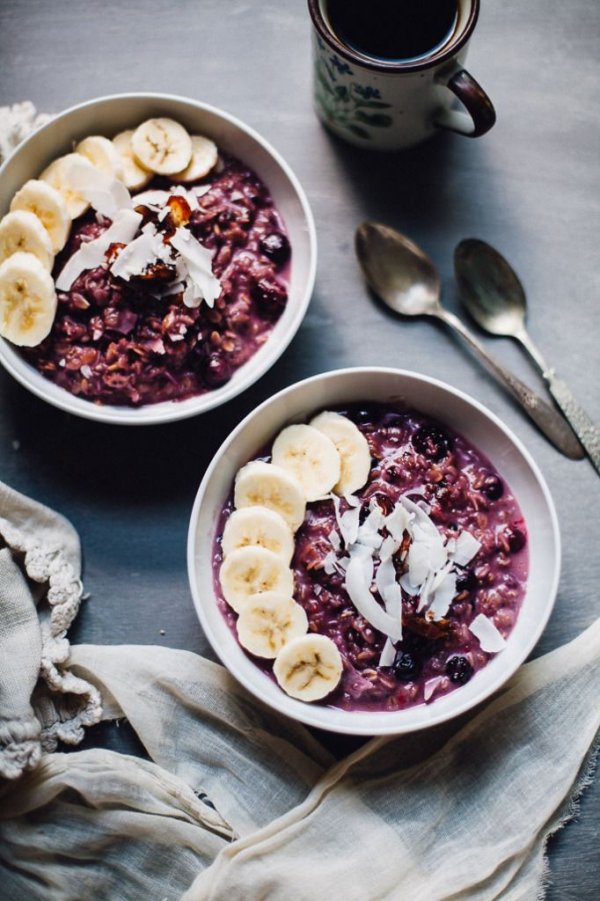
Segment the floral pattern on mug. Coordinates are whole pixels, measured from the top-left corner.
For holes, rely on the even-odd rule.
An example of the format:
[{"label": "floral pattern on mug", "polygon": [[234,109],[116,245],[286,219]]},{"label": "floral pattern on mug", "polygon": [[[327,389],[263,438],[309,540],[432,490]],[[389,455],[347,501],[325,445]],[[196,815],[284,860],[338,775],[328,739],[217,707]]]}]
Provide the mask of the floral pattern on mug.
[{"label": "floral pattern on mug", "polygon": [[391,104],[383,101],[379,89],[353,80],[354,72],[348,63],[341,61],[336,54],[332,54],[322,41],[318,39],[319,52],[315,61],[315,100],[325,120],[347,130],[356,136],[365,139],[373,138],[368,128],[389,128],[394,121],[390,115],[380,111],[392,108]]}]

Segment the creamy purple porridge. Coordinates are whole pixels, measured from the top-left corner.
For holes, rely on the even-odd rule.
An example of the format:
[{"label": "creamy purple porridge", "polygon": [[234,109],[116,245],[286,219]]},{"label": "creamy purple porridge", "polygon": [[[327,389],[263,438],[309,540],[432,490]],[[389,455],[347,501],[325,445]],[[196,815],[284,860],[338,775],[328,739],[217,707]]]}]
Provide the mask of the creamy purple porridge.
[{"label": "creamy purple porridge", "polygon": [[284,224],[265,185],[247,165],[221,151],[206,137],[188,134],[178,122],[155,118],[115,137],[89,136],[73,152],[57,159],[35,180],[28,181],[12,200],[10,213],[0,222],[0,334],[22,348],[23,355],[44,376],[71,393],[98,404],[138,406],[204,394],[225,384],[266,342],[287,303],[291,250]]},{"label": "creamy purple porridge", "polygon": [[[173,187],[165,179],[155,178],[144,193],[158,198],[151,208],[141,201],[133,208],[142,214],[141,228],[148,222],[154,223],[166,244],[177,226],[187,225],[191,234],[213,253],[212,271],[222,287],[213,305],[186,306],[181,288],[178,292],[176,266],[162,261],[127,281],[113,274],[105,263],[81,273],[68,291],[59,291],[57,312],[51,334],[38,346],[25,352],[30,362],[47,377],[74,394],[101,403],[137,405],[184,398],[203,393],[225,384],[267,339],[286,304],[289,245],[283,225],[266,188],[248,168],[233,158],[223,158],[222,170],[201,182],[208,190],[200,194],[188,188],[185,196],[169,194],[166,200],[161,195]],[[54,272],[56,278],[81,244],[99,237],[112,223],[91,211],[74,222],[67,246],[57,259]],[[107,260],[119,249],[113,244],[107,251]]]},{"label": "creamy purple porridge", "polygon": [[[238,572],[254,592],[250,600],[232,595],[232,560],[241,562],[251,543],[267,547],[266,529],[259,532],[237,522],[228,528],[229,521],[244,516],[248,521],[261,504],[282,511],[282,493],[278,491],[274,507],[272,489],[259,482],[270,467],[311,465],[295,434],[286,443],[286,457],[275,443],[261,458],[262,472],[251,462],[238,473],[235,491],[223,509],[213,548],[215,586],[221,612],[254,661],[292,696],[350,710],[393,711],[433,701],[470,681],[502,648],[517,619],[525,591],[528,567],[527,532],[520,509],[508,486],[486,457],[460,435],[418,412],[368,404],[325,413],[310,422],[319,428],[323,416],[347,420],[367,442],[369,459],[367,481],[351,494],[339,491],[339,484],[323,498],[307,501],[302,521],[295,531],[290,581],[275,585],[269,572],[257,577],[256,567]],[[326,674],[319,696],[313,697],[289,687],[289,677],[307,671],[307,655],[299,657],[300,644],[311,645],[312,635],[326,638],[339,660],[337,676]],[[266,629],[273,630],[273,618],[257,620],[262,592],[287,594],[291,583],[294,600],[285,602],[302,608],[305,616],[271,651],[264,650]],[[276,668],[287,648],[293,650],[282,679]],[[261,637],[258,646],[247,639],[250,618]],[[331,433],[343,458],[348,449],[337,433]],[[311,667],[321,651],[311,648]],[[251,480],[253,495],[245,486]]]}]

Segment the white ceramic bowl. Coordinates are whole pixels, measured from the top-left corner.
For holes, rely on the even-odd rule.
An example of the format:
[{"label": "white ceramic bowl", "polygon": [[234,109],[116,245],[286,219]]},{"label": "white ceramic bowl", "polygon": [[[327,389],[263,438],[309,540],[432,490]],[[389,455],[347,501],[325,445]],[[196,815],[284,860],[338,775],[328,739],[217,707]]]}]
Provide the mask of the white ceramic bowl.
[{"label": "white ceramic bowl", "polygon": [[49,162],[72,149],[74,143],[91,134],[102,134],[110,137],[151,117],[167,116],[179,121],[191,132],[204,134],[212,138],[220,148],[240,159],[253,169],[267,186],[286,225],[292,249],[291,278],[288,303],[268,340],[247,363],[238,369],[226,385],[200,396],[184,400],[147,405],[136,409],[123,406],[99,405],[73,395],[46,379],[24,360],[17,349],[8,342],[0,338],[0,362],[19,382],[38,396],[63,410],[98,421],[134,425],[160,423],[184,418],[205,412],[228,401],[250,386],[268,370],[285,350],[300,326],[312,293],[316,268],[316,235],[313,218],[306,196],[296,177],[281,156],[258,134],[239,120],[220,110],[194,100],[168,95],[142,93],[110,96],[89,101],[64,112],[36,132],[17,149],[0,170],[0,216],[4,215],[15,192],[30,178],[36,178]]},{"label": "white ceramic bowl", "polygon": [[[555,508],[542,475],[526,449],[499,419],[470,397],[437,380],[407,371],[378,368],[356,368],[336,371],[310,378],[283,390],[257,408],[236,429],[218,451],[201,484],[193,508],[188,539],[188,571],[195,607],[205,634],[226,667],[253,694],[276,710],[309,725],[336,732],[364,735],[395,734],[413,731],[445,721],[470,709],[497,690],[529,655],[544,629],[554,604],[560,569],[560,538]],[[502,652],[495,656],[470,682],[431,703],[396,712],[346,711],[316,704],[308,704],[290,698],[244,654],[218,608],[214,588],[211,554],[219,513],[231,490],[237,469],[260,452],[286,424],[305,420],[318,410],[357,401],[406,404],[451,426],[483,452],[509,484],[521,507],[528,529],[530,572],[521,612]]]}]

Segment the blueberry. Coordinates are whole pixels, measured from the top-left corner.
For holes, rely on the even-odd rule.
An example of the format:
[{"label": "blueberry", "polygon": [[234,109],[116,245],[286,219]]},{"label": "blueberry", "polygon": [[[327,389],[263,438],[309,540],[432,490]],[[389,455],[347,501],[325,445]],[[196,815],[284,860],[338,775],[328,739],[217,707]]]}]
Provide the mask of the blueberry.
[{"label": "blueberry", "polygon": [[448,455],[451,449],[451,440],[448,434],[440,427],[434,424],[422,425],[412,436],[412,444],[416,451],[421,454],[436,461],[440,460]]},{"label": "blueberry", "polygon": [[277,319],[281,314],[287,301],[287,293],[284,287],[277,282],[264,278],[258,281],[255,285],[252,293],[262,315],[270,319]]},{"label": "blueberry", "polygon": [[357,424],[364,424],[364,425],[372,423],[374,415],[373,410],[362,408],[358,408],[349,410],[349,417]]},{"label": "blueberry", "polygon": [[217,388],[224,384],[230,379],[232,374],[229,364],[223,355],[219,353],[211,353],[204,362],[203,371],[203,376],[207,385],[212,388]]},{"label": "blueberry", "polygon": [[489,500],[496,500],[503,496],[504,490],[504,485],[501,479],[497,476],[493,475],[488,475],[483,484],[483,492]]},{"label": "blueberry", "polygon": [[260,246],[261,252],[279,266],[281,266],[286,263],[290,256],[290,245],[286,236],[278,232],[272,232],[260,238]]},{"label": "blueberry", "polygon": [[464,685],[470,680],[473,675],[474,671],[472,666],[464,656],[455,656],[448,660],[446,666],[446,672],[452,682],[459,685]]},{"label": "blueberry", "polygon": [[457,578],[456,587],[458,592],[474,590],[478,585],[478,581],[473,570],[471,569],[465,571]]},{"label": "blueberry", "polygon": [[413,653],[406,651],[398,650],[395,657],[392,667],[395,677],[401,681],[409,681],[417,678],[421,670],[421,661]]},{"label": "blueberry", "polygon": [[526,544],[526,537],[524,533],[521,529],[514,527],[507,529],[506,536],[511,554],[516,554],[524,548]]}]

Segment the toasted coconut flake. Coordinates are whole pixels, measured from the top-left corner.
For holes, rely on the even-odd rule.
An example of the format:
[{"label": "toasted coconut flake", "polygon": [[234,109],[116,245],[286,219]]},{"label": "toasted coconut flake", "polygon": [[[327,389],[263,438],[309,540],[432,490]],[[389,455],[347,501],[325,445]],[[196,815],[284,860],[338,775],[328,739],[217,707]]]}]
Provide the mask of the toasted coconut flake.
[{"label": "toasted coconut flake", "polygon": [[387,638],[382,651],[378,664],[379,667],[388,667],[393,664],[396,652],[396,649],[390,638]]},{"label": "toasted coconut flake", "polygon": [[456,574],[453,572],[445,572],[440,582],[436,586],[434,579],[433,594],[433,599],[430,605],[429,610],[434,620],[439,620],[445,616],[456,593]]},{"label": "toasted coconut flake", "polygon": [[489,653],[496,653],[503,649],[507,643],[492,621],[486,615],[479,613],[468,627],[472,633],[479,641],[482,650]]},{"label": "toasted coconut flake", "polygon": [[130,194],[123,182],[110,176],[93,166],[75,165],[70,166],[70,180],[72,187],[84,197],[97,212],[113,220],[120,210],[131,209],[132,203]]},{"label": "toasted coconut flake", "polygon": [[355,545],[351,550],[349,563],[346,572],[345,587],[354,605],[358,611],[373,627],[397,642],[402,636],[402,629],[400,621],[390,616],[379,604],[370,591],[373,578],[373,567],[372,550],[360,545]]},{"label": "toasted coconut flake", "polygon": [[184,303],[188,306],[194,306],[197,299],[203,299],[208,306],[212,308],[221,291],[220,281],[212,274],[212,251],[203,246],[191,233],[187,228],[179,227],[170,239],[170,243],[179,253],[186,265],[189,278],[188,289],[192,284],[192,290],[184,293]]},{"label": "toasted coconut flake", "polygon": [[459,566],[465,566],[469,564],[481,548],[481,543],[472,535],[466,531],[462,531],[457,538],[453,552],[453,562]]},{"label": "toasted coconut flake", "polygon": [[57,290],[68,291],[73,283],[84,271],[98,267],[105,262],[105,256],[111,244],[127,244],[132,240],[142,220],[142,215],[132,210],[126,209],[120,211],[116,216],[111,226],[96,239],[82,244],[80,248],[74,253],[63,268],[56,281]]},{"label": "toasted coconut flake", "polygon": [[437,676],[427,681],[424,686],[424,699],[426,703],[431,699],[435,692],[439,690],[441,687],[445,687],[445,683],[447,683],[446,677],[442,676]]}]

